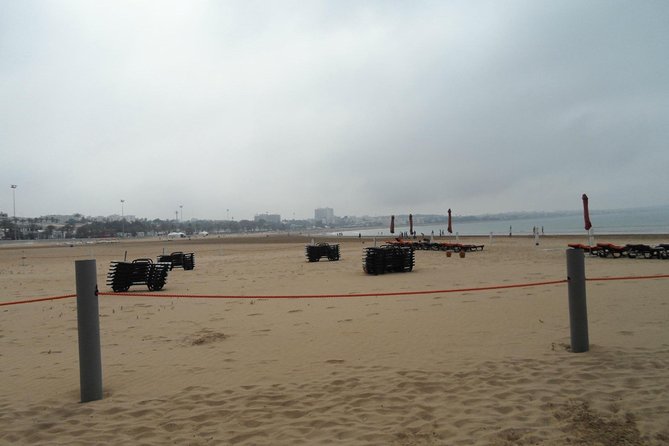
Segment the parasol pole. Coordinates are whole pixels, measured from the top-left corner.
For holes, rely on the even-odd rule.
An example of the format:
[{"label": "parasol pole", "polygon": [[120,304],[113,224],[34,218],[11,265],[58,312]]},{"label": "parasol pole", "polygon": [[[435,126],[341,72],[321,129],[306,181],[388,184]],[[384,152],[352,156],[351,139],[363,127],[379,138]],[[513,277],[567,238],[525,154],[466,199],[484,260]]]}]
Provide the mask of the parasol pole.
[{"label": "parasol pole", "polygon": [[585,228],[588,233],[588,242],[589,246],[594,246],[594,233],[592,224],[590,218],[589,213],[589,209],[588,196],[585,194],[582,195],[583,206],[584,218]]}]

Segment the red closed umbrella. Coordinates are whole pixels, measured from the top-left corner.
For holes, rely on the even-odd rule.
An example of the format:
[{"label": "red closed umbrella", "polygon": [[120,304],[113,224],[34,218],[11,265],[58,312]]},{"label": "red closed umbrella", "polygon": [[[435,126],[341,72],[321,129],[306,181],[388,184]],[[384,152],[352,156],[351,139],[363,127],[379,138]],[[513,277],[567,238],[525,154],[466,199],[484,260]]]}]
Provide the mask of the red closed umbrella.
[{"label": "red closed umbrella", "polygon": [[589,230],[592,228],[592,224],[590,220],[588,204],[588,198],[586,194],[582,195],[583,204],[584,216],[585,230]]},{"label": "red closed umbrella", "polygon": [[412,235],[413,235],[413,219],[412,214],[409,214],[409,225],[410,229],[409,234]]},{"label": "red closed umbrella", "polygon": [[452,233],[452,223],[451,214],[451,210],[449,207],[448,212],[448,224],[447,229],[448,233]]},{"label": "red closed umbrella", "polygon": [[395,218],[393,214],[391,217],[390,228],[390,233],[393,234],[394,234],[395,221],[394,223]]}]

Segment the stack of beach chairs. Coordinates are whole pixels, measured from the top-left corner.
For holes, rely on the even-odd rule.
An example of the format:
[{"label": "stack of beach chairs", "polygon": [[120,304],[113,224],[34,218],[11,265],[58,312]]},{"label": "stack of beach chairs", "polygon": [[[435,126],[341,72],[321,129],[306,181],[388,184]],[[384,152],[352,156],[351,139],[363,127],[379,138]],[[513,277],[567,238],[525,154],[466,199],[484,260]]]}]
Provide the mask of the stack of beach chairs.
[{"label": "stack of beach chairs", "polygon": [[340,259],[339,244],[317,243],[319,244],[311,244],[306,246],[305,250],[305,254],[308,262],[318,262],[321,258],[325,257],[331,261],[336,261]]},{"label": "stack of beach chairs", "polygon": [[158,256],[157,261],[160,262],[170,263],[170,270],[176,267],[181,268],[185,270],[193,270],[195,265],[195,260],[194,253],[173,252],[168,255],[163,254],[163,255]]},{"label": "stack of beach chairs", "polygon": [[388,244],[377,247],[371,247],[365,248],[363,258],[363,271],[369,274],[377,275],[389,272],[409,272],[413,270],[415,262],[413,247],[407,246],[403,246],[392,244]]},{"label": "stack of beach chairs", "polygon": [[150,291],[158,291],[163,288],[167,280],[167,276],[171,266],[169,263],[163,262],[154,263],[151,259],[137,259],[130,262],[125,262],[115,261],[111,262],[110,269],[107,275],[107,285],[111,287],[114,292],[126,292],[133,285],[146,285]]}]

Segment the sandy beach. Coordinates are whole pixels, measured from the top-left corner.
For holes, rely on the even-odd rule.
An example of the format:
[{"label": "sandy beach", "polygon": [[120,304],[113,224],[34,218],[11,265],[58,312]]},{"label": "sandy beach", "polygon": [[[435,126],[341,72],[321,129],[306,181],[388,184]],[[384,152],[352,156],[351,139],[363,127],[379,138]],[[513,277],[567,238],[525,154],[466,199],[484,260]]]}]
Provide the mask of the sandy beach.
[{"label": "sandy beach", "polygon": [[[341,246],[341,260],[307,263],[304,252],[310,236],[209,237],[205,239],[128,241],[104,243],[12,245],[0,246],[0,303],[75,293],[74,261],[95,258],[98,276],[104,399],[80,404],[76,298],[0,306],[0,444],[89,445],[321,445],[669,445],[669,278],[587,281],[590,352],[571,353],[567,284],[446,292],[454,290],[549,282],[567,278],[565,252],[568,242],[586,243],[585,237],[542,237],[538,247],[530,237],[473,238],[459,241],[486,245],[483,251],[448,257],[441,251],[417,251],[415,271],[374,276],[362,272],[363,249],[373,244],[372,239],[318,238]],[[148,296],[146,286],[132,286],[128,295],[111,295],[105,279],[111,261],[158,256],[175,251],[195,253],[195,270],[172,269],[165,288]],[[669,260],[609,259],[585,256],[586,275],[589,279],[662,275],[669,273]],[[620,243],[669,243],[669,236],[599,237],[597,241]],[[298,298],[317,294],[340,294],[352,297]],[[429,294],[385,295],[389,293],[443,290]]]}]

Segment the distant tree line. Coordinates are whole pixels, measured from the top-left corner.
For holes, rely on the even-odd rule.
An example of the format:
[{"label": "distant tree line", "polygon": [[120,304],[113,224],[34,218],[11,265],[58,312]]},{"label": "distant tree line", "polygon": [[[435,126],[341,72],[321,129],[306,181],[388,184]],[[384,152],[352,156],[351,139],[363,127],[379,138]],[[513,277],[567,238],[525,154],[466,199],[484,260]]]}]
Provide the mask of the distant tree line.
[{"label": "distant tree line", "polygon": [[165,234],[175,231],[182,232],[189,236],[204,231],[211,233],[239,233],[272,231],[303,230],[313,227],[313,223],[307,220],[296,220],[279,223],[268,222],[262,219],[256,220],[203,220],[180,222],[174,220],[148,219],[101,221],[89,219],[80,214],[76,214],[63,224],[57,224],[57,220],[46,218],[17,218],[16,222],[10,218],[0,218],[0,238],[9,240],[18,239],[84,238],[104,238],[115,237],[123,235],[133,237],[140,235],[154,235]]}]

